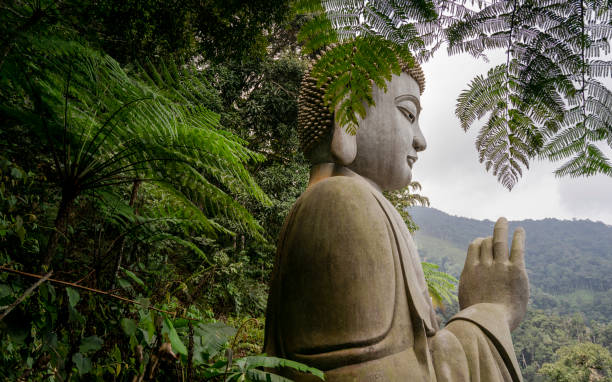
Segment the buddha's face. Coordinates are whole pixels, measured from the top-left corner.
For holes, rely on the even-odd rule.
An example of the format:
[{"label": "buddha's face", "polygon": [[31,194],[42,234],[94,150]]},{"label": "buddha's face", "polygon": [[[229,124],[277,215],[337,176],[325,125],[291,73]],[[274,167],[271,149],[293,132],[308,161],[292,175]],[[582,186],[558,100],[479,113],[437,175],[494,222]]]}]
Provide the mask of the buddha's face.
[{"label": "buddha's face", "polygon": [[418,157],[417,153],[426,148],[426,142],[419,125],[420,105],[420,90],[418,84],[411,76],[402,72],[399,76],[394,75],[388,85],[387,93],[374,85],[373,96],[376,106],[368,108],[366,118],[360,122],[356,137],[357,153],[355,159],[348,167],[352,170],[376,183],[383,190],[401,189],[410,183],[412,176],[412,166]]}]

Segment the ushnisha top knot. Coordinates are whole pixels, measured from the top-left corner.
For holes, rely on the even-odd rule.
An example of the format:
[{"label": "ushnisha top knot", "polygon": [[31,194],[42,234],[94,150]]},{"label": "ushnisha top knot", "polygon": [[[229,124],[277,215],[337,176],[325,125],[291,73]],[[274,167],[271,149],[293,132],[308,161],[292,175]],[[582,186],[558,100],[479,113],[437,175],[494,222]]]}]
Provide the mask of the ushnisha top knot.
[{"label": "ushnisha top knot", "polygon": [[[301,149],[305,153],[309,152],[315,145],[319,141],[331,131],[334,125],[334,115],[330,111],[328,105],[323,101],[325,90],[331,81],[329,77],[320,89],[317,85],[317,80],[309,74],[314,64],[326,53],[338,45],[334,44],[327,47],[318,53],[310,63],[306,72],[302,80],[298,100],[298,135],[300,142]],[[417,82],[421,95],[425,88],[425,77],[420,65],[415,60],[414,64],[400,62],[402,71],[411,76]]]}]

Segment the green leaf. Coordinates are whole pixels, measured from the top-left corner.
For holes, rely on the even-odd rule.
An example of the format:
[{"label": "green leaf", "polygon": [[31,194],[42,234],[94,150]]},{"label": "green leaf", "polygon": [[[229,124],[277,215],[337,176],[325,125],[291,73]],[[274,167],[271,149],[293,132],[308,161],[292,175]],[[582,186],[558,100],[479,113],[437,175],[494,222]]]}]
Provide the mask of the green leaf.
[{"label": "green leaf", "polygon": [[138,324],[139,329],[140,329],[144,336],[145,341],[150,345],[151,345],[154,339],[155,333],[155,326],[153,320],[152,314],[150,311],[143,315],[142,316],[140,321]]},{"label": "green leaf", "polygon": [[145,283],[137,276],[132,272],[124,268],[121,269],[133,280],[138,284],[143,287],[145,287]]},{"label": "green leaf", "polygon": [[79,347],[79,352],[85,354],[89,352],[93,352],[101,349],[104,341],[96,335],[92,335],[94,336],[87,337],[83,339],[80,346]]},{"label": "green leaf", "polygon": [[68,287],[67,286],[66,291],[68,296],[70,307],[75,307],[78,302],[79,302],[80,298],[79,292],[75,289]]},{"label": "green leaf", "polygon": [[121,351],[117,345],[115,345],[113,349],[110,353],[111,358],[116,362],[118,363],[121,362],[122,358],[122,356]]},{"label": "green leaf", "polygon": [[56,297],[56,293],[55,288],[52,284],[48,283],[46,283],[42,285],[45,286],[49,293],[51,297],[51,301],[54,301]]},{"label": "green leaf", "polygon": [[123,330],[126,335],[131,337],[132,336],[136,333],[137,328],[137,324],[136,323],[133,319],[127,318],[122,318],[121,321],[121,326]]},{"label": "green leaf", "polygon": [[80,353],[75,353],[72,358],[72,360],[76,366],[78,371],[79,375],[83,375],[88,373],[92,370],[92,365],[91,360]]},{"label": "green leaf", "polygon": [[11,295],[12,291],[10,286],[6,284],[0,284],[0,298],[3,298],[7,296]]},{"label": "green leaf", "polygon": [[25,345],[26,341],[30,334],[30,328],[20,325],[24,324],[20,322],[16,325],[9,326],[7,331],[10,337],[12,343],[19,345]]},{"label": "green leaf", "polygon": [[133,289],[131,284],[126,279],[120,278],[117,280],[120,286],[124,289],[129,290],[127,291],[132,291]]},{"label": "green leaf", "polygon": [[46,352],[49,351],[55,351],[58,345],[58,338],[56,333],[53,333],[49,332],[44,334],[43,339],[43,345],[42,350]]},{"label": "green leaf", "polygon": [[202,323],[197,325],[194,329],[195,334],[202,338],[202,351],[206,353],[210,359],[215,356],[220,352],[224,350],[225,346],[231,337],[235,335],[236,329],[221,322],[220,322],[206,324]]},{"label": "green leaf", "polygon": [[291,382],[293,381],[284,377],[267,372],[256,369],[250,369],[246,372],[246,376],[250,381],[261,382]]},{"label": "green leaf", "polygon": [[263,355],[261,356],[252,356],[246,357],[236,360],[236,364],[240,366],[243,369],[250,370],[257,367],[272,368],[278,368],[282,367],[291,368],[301,372],[310,373],[324,381],[324,373],[320,370],[295,361],[274,357],[270,357]]},{"label": "green leaf", "polygon": [[17,168],[13,167],[12,169],[11,167],[11,176],[16,179],[20,179],[23,178],[23,173]]},{"label": "green leaf", "polygon": [[140,313],[141,317],[146,314],[150,313],[151,312],[147,309],[149,308],[151,304],[149,299],[144,297],[138,297],[136,300],[139,304],[141,307]]},{"label": "green leaf", "polygon": [[70,306],[69,307],[69,320],[72,322],[77,322],[81,324],[85,324],[86,320],[86,317],[79,313],[74,307]]},{"label": "green leaf", "polygon": [[187,355],[187,349],[182,342],[171,321],[166,317],[164,320],[165,329],[167,330],[168,338],[171,344],[173,350],[178,353],[185,355]]}]

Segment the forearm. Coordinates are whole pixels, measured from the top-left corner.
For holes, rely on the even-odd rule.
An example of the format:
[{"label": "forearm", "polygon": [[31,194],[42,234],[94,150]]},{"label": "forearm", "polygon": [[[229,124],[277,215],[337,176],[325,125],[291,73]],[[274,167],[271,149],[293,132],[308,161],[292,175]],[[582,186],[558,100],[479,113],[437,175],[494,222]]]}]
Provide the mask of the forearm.
[{"label": "forearm", "polygon": [[[520,381],[521,377],[519,368],[514,351],[510,331],[510,326],[508,322],[510,314],[505,306],[501,304],[485,303],[479,303],[464,309],[451,318],[445,329],[451,333],[461,344],[467,359],[471,362],[482,363],[484,359],[489,359],[490,366],[482,365],[478,368],[490,369],[494,364],[502,368],[498,373],[511,375],[511,380]],[[469,368],[473,372],[474,364]]]},{"label": "forearm", "polygon": [[514,381],[522,381],[512,346],[509,327],[506,322],[504,308],[494,304],[477,304],[455,315],[444,329],[437,332],[435,336],[430,339],[430,348],[437,382],[462,382],[466,381],[475,382],[487,381],[491,382]]}]

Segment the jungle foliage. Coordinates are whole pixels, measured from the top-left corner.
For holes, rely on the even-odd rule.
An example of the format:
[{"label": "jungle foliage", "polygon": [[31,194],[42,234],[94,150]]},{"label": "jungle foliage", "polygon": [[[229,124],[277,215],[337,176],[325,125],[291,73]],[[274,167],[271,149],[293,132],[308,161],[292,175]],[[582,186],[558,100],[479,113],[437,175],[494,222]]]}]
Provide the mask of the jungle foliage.
[{"label": "jungle foliage", "polygon": [[[303,65],[288,46],[275,46],[278,57],[269,56],[267,48],[286,41],[266,38],[267,29],[282,28],[287,3],[266,4],[255,11],[242,4],[207,3],[188,11],[165,2],[86,2],[18,1],[2,7],[0,29],[2,52],[0,59],[0,192],[0,303],[1,379],[6,380],[284,380],[263,369],[288,366],[322,376],[320,371],[289,361],[260,355],[259,321],[240,317],[260,316],[265,306],[267,275],[272,265],[273,243],[286,211],[303,188],[308,171],[296,156],[297,142],[295,135],[296,99]],[[231,40],[234,23],[220,22],[214,31],[206,29],[210,13],[220,20],[240,20],[251,39]],[[202,47],[214,43],[218,51],[201,52]]]},{"label": "jungle foliage", "polygon": [[609,351],[600,345],[589,343],[582,343],[560,348],[556,354],[557,362],[544,364],[540,373],[546,376],[548,381],[560,382],[581,381],[604,381],[612,378],[612,357]]}]

